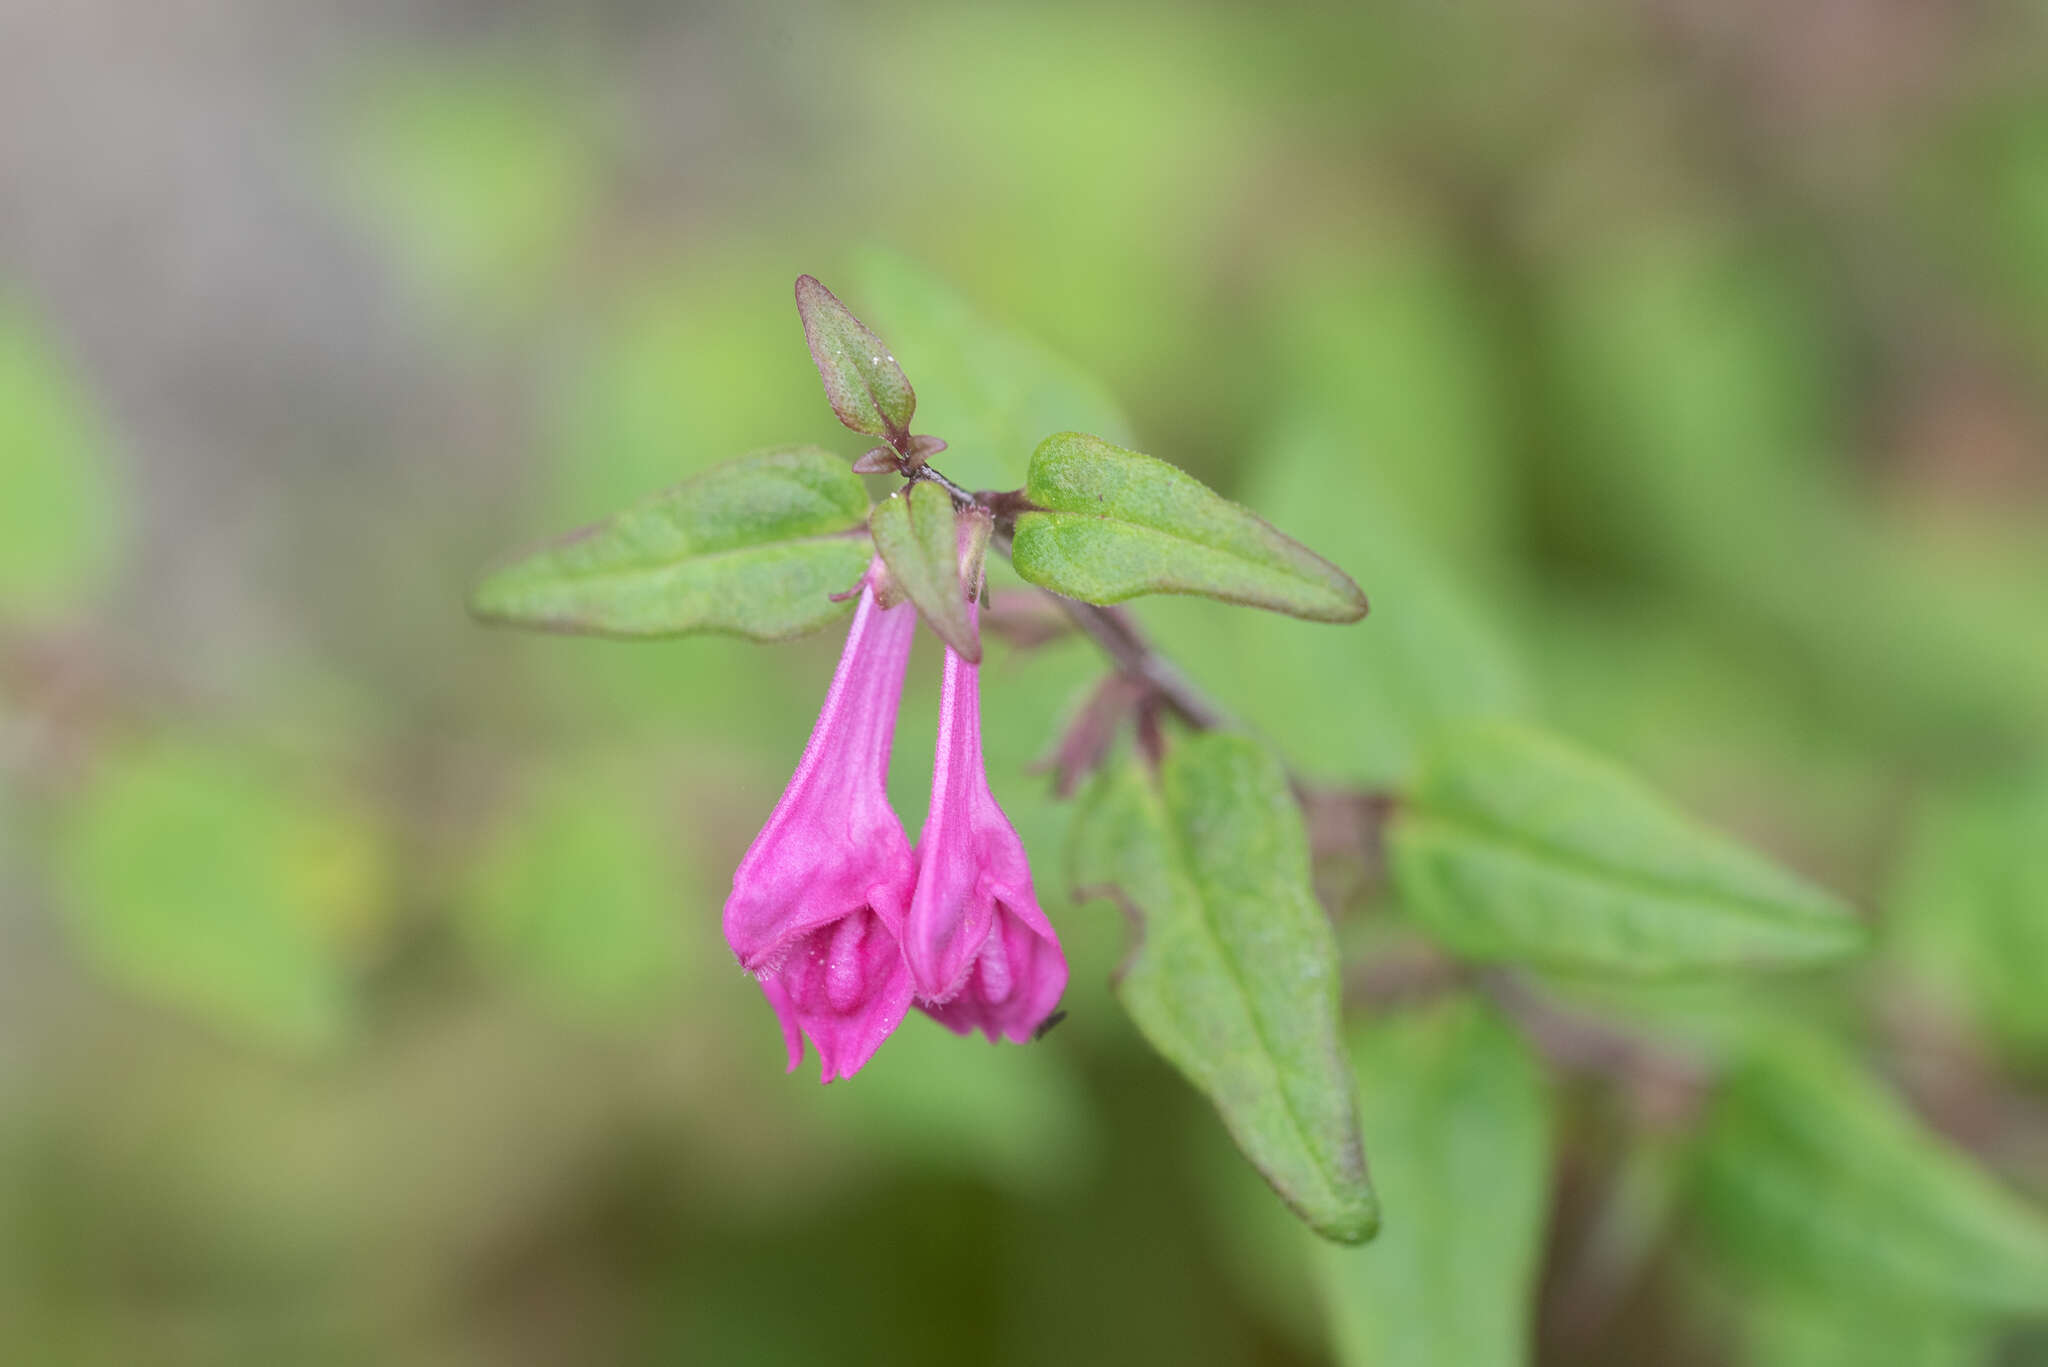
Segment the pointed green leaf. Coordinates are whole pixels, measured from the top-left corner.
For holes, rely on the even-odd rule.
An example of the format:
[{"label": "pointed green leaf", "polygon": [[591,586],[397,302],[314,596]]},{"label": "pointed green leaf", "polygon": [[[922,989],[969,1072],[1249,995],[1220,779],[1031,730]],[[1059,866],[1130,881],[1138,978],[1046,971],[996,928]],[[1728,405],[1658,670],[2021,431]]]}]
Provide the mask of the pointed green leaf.
[{"label": "pointed green leaf", "polygon": [[936,483],[920,482],[896,492],[876,506],[869,520],[874,543],[892,578],[940,637],[964,658],[978,663],[982,653],[962,585],[956,512],[950,495]]},{"label": "pointed green leaf", "polygon": [[1210,734],[1179,741],[1155,779],[1137,762],[1106,774],[1075,821],[1074,867],[1078,883],[1111,890],[1136,922],[1136,944],[1116,984],[1119,996],[1148,1041],[1215,1103],[1238,1146],[1280,1194],[1319,1234],[1348,1243],[1371,1237],[1378,1212],[1367,1178],[1349,1074],[1338,1034],[1338,970],[1334,935],[1310,888],[1306,835],[1279,763],[1243,736]]},{"label": "pointed green leaf", "polygon": [[1530,1361],[1535,1290],[1548,1203],[1550,1134],[1541,1068],[1520,1037],[1476,1000],[1460,998],[1370,1024],[1350,1036],[1362,1123],[1373,1153],[1377,1183],[1391,1197],[1384,1229],[1368,1249],[1320,1248],[1317,1264],[1337,1362],[1358,1367],[1510,1367]]},{"label": "pointed green leaf", "polygon": [[1788,1278],[1818,1287],[2013,1313],[2048,1314],[2048,1222],[2041,1211],[2003,1188],[1964,1154],[1932,1134],[1837,1048],[1814,1036],[1779,1036],[1726,1081],[1703,1139],[1695,1196],[1696,1214],[1722,1257],[1739,1271],[1769,1283]]},{"label": "pointed green leaf", "polygon": [[886,345],[813,276],[801,275],[796,282],[795,295],[808,344],[829,401],[840,421],[850,430],[899,442],[905,437],[917,403],[912,387]]},{"label": "pointed green leaf", "polygon": [[1450,733],[1430,754],[1389,835],[1393,873],[1407,912],[1455,951],[1473,958],[1515,960],[1565,969],[1642,976],[1808,965],[1839,958],[1864,946],[1865,928],[1841,901],[1696,824],[1623,772],[1539,732],[1506,723],[1482,723]]},{"label": "pointed green leaf", "polygon": [[865,488],[843,460],[815,446],[768,450],[717,467],[614,517],[492,571],[471,596],[471,610],[484,619],[554,630],[632,637],[668,636],[694,631],[731,632],[763,641],[810,631],[850,609],[830,597],[854,584],[871,558],[871,545],[862,528],[868,509]]},{"label": "pointed green leaf", "polygon": [[1351,622],[1366,614],[1366,598],[1342,571],[1173,465],[1091,436],[1066,431],[1046,438],[1034,452],[1026,485],[1027,496],[1044,511],[1024,514],[1017,522],[1012,560],[1023,579],[1054,592],[1101,605],[1149,593],[1194,593],[1320,621]]}]

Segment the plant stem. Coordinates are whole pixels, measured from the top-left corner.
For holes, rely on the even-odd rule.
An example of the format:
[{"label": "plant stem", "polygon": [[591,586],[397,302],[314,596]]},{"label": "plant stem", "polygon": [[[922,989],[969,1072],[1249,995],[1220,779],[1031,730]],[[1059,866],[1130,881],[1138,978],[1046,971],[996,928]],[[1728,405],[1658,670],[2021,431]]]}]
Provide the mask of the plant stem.
[{"label": "plant stem", "polygon": [[1127,613],[1116,607],[1098,606],[1050,594],[1069,617],[1129,675],[1143,683],[1148,691],[1191,728],[1198,730],[1225,729],[1231,724],[1223,712],[1206,698],[1169,660],[1152,648]]},{"label": "plant stem", "polygon": [[[1152,647],[1129,614],[1119,607],[1095,605],[1038,590],[1053,602],[1130,677],[1144,685],[1149,693],[1195,731],[1231,728],[1231,719],[1196,688],[1177,667]],[[990,545],[1007,559],[1011,556],[1013,515],[997,509],[996,528]],[[927,465],[919,472],[961,498],[959,487]],[[987,508],[1002,495],[968,495],[968,503]]]},{"label": "plant stem", "polygon": [[917,466],[904,473],[911,484],[922,481],[936,483],[951,496],[957,508],[963,509],[985,505],[980,497],[954,482],[928,462]]}]

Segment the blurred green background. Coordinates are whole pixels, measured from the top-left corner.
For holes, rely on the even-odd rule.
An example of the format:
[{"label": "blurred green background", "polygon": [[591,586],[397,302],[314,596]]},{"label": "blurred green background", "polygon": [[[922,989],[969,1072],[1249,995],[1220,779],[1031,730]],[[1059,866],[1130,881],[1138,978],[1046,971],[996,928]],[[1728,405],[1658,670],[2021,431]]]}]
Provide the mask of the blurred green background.
[{"label": "blurred green background", "polygon": [[[1398,786],[1434,726],[1471,714],[1528,714],[1628,763],[1691,809],[1853,898],[1885,945],[1859,973],[1707,1016],[1818,1011],[1875,1058],[1923,1119],[2035,1196],[2048,1195],[2048,179],[2048,17],[2023,2],[1584,0],[1561,4],[778,6],[69,0],[0,13],[0,1360],[12,1363],[1307,1363],[1325,1360],[1305,1246],[1194,1094],[1141,1046],[1108,991],[1122,920],[1064,897],[1063,808],[1026,769],[1101,667],[1082,642],[993,655],[985,686],[990,765],[1075,964],[1068,1022],[1038,1047],[993,1049],[914,1018],[852,1084],[784,1075],[777,1027],[717,929],[730,872],[796,761],[839,645],[539,640],[473,627],[462,596],[486,561],[753,447],[810,439],[858,455],[818,394],[789,290],[816,272],[895,344],[956,479],[1014,487],[1040,429],[975,411],[862,290],[900,252],[1100,380],[1142,448],[1192,469],[1341,563],[1374,599],[1363,626],[1329,629],[1180,600],[1140,608],[1186,669],[1321,781]],[[1558,1076],[1547,1246],[1527,1279],[1544,1363],[1827,1363],[1842,1303],[1742,1296],[1743,1238],[1698,1239],[1665,1174],[1687,1125]],[[1930,1315],[1882,1338],[1899,1363],[2048,1362],[2048,1337]],[[912,830],[921,814],[938,663],[927,638],[913,663],[894,784]],[[1393,1232],[1430,1111],[1393,1115],[1366,1081],[1366,1132]],[[1346,898],[1344,932],[1369,968],[1383,918]]]}]

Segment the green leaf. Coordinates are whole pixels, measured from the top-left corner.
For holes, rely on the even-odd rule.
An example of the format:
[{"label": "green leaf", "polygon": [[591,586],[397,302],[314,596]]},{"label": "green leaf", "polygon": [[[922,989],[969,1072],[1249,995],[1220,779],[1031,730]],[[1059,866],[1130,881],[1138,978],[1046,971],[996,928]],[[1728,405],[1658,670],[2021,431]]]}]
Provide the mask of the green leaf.
[{"label": "green leaf", "polygon": [[1350,1036],[1362,1122],[1372,1147],[1378,1186],[1389,1195],[1384,1229],[1369,1249],[1320,1248],[1318,1268],[1337,1361],[1362,1367],[1508,1367],[1530,1361],[1535,1290],[1548,1203],[1550,1132],[1541,1068],[1519,1036],[1475,999],[1460,998],[1370,1024]]},{"label": "green leaf", "polygon": [[1950,1308],[1875,1296],[1838,1296],[1775,1285],[1746,1288],[1738,1300],[1722,1309],[1742,1324],[1746,1367],[1984,1367],[1994,1338],[1986,1326]]},{"label": "green leaf", "polygon": [[1026,485],[1027,497],[1046,511],[1023,514],[1017,521],[1012,562],[1025,580],[1069,597],[1106,605],[1151,592],[1192,593],[1320,621],[1351,622],[1366,614],[1366,598],[1344,572],[1170,464],[1091,436],[1066,431],[1046,438],[1034,452]]},{"label": "green leaf", "polygon": [[1081,370],[1031,340],[993,325],[944,282],[900,254],[871,249],[860,254],[855,275],[866,312],[885,330],[926,386],[920,425],[950,442],[943,464],[948,474],[969,487],[1012,488],[1018,485],[1032,450],[1047,433],[1071,428],[1101,432],[1117,440],[1129,440],[1131,425],[1107,392]]},{"label": "green leaf", "polygon": [[1893,896],[1888,930],[1896,958],[1909,973],[1948,998],[1949,1008],[1978,1024],[2016,1055],[2048,1057],[2048,995],[2041,990],[2048,972],[2048,860],[2048,773],[2020,785],[1994,788],[1932,804],[1917,822]]},{"label": "green leaf", "polygon": [[351,1021],[350,985],[342,951],[374,900],[375,839],[358,811],[319,800],[250,756],[189,743],[165,743],[117,757],[96,775],[63,820],[59,856],[67,908],[86,952],[116,981],[261,1043],[295,1049],[318,1049],[338,1043]]},{"label": "green leaf", "polygon": [[1075,822],[1074,872],[1089,891],[1110,887],[1136,923],[1136,944],[1117,981],[1118,995],[1149,1042],[1213,1101],[1237,1144],[1286,1202],[1323,1236],[1349,1243],[1371,1237],[1378,1209],[1368,1183],[1348,1072],[1338,1034],[1338,964],[1332,929],[1312,894],[1303,822],[1278,762],[1243,736],[1208,734],[1179,741],[1155,779],[1137,762],[1104,774]]},{"label": "green leaf", "polygon": [[104,582],[115,558],[122,525],[118,484],[88,402],[37,328],[0,293],[0,616],[42,617],[73,610]]},{"label": "green leaf", "polygon": [[917,403],[911,385],[886,345],[813,276],[803,275],[796,280],[795,295],[808,344],[829,401],[840,421],[851,430],[900,442],[906,435]]},{"label": "green leaf", "polygon": [[508,564],[487,576],[471,597],[472,612],[487,620],[564,631],[632,637],[668,636],[694,631],[727,631],[760,640],[781,639],[813,629],[849,610],[830,598],[856,582],[873,553],[861,526],[869,510],[864,486],[843,460],[817,447],[799,446],[760,452],[712,469],[627,511]]},{"label": "green leaf", "polygon": [[897,585],[942,639],[966,660],[980,662],[981,649],[962,584],[956,511],[949,493],[927,480],[897,491],[875,507],[869,521],[874,544]]},{"label": "green leaf", "polygon": [[1779,1035],[1725,1082],[1703,1138],[1694,1198],[1697,1217],[1722,1258],[1755,1281],[1791,1281],[1873,1297],[1918,1300],[1999,1312],[2048,1313],[2048,1224],[2040,1212],[2002,1188],[1967,1156],[1927,1131],[1850,1059],[1816,1035]]},{"label": "green leaf", "polygon": [[1630,776],[1551,737],[1513,724],[1488,722],[1460,729],[1434,748],[1389,833],[1393,874],[1407,912],[1452,949],[1473,958],[1516,960],[1561,969],[1642,976],[1809,965],[1840,958],[1864,946],[1865,928],[1842,902],[1688,819]]}]

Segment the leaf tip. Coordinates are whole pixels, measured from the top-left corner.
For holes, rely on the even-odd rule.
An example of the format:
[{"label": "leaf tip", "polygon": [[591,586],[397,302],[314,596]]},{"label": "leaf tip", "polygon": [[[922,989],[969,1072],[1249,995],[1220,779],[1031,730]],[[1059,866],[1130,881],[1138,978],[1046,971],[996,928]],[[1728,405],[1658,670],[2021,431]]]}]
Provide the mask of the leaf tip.
[{"label": "leaf tip", "polygon": [[470,617],[484,624],[503,624],[509,620],[506,604],[502,572],[492,571],[487,573],[471,586],[464,600],[464,607]]},{"label": "leaf tip", "polygon": [[803,274],[795,282],[794,295],[811,354],[829,401],[842,424],[865,435],[885,437],[899,449],[909,438],[908,424],[915,411],[915,393],[893,355],[879,337],[814,276]]},{"label": "leaf tip", "polygon": [[1372,1241],[1380,1231],[1381,1215],[1378,1199],[1369,1188],[1359,1192],[1341,1208],[1312,1221],[1311,1226],[1318,1235],[1334,1243],[1351,1246],[1363,1245]]}]

